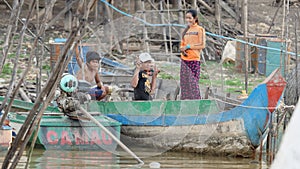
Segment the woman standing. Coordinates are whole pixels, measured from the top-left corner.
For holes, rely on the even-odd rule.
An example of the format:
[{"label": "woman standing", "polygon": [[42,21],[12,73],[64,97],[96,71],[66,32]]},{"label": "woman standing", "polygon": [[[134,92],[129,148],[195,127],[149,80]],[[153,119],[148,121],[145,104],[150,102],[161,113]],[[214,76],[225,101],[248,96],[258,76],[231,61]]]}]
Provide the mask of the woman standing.
[{"label": "woman standing", "polygon": [[186,29],[183,31],[181,45],[180,44],[181,56],[181,65],[180,76],[181,98],[182,100],[189,99],[201,99],[199,86],[200,70],[200,55],[203,48],[205,48],[205,29],[199,25],[197,15],[197,10],[188,10],[186,14],[185,19],[188,25]]}]

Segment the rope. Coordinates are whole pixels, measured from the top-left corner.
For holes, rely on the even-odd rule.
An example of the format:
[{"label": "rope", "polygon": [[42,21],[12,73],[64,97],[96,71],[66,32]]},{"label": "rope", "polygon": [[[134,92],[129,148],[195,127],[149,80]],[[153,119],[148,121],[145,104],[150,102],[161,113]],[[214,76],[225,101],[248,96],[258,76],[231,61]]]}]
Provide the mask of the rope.
[{"label": "rope", "polygon": [[251,106],[247,106],[239,104],[237,104],[225,101],[220,99],[214,98],[213,100],[217,101],[231,105],[238,107],[248,108],[253,109],[277,109],[275,110],[283,108],[283,109],[292,108],[290,109],[295,109],[295,106],[293,105],[282,105],[274,107],[261,107]]}]

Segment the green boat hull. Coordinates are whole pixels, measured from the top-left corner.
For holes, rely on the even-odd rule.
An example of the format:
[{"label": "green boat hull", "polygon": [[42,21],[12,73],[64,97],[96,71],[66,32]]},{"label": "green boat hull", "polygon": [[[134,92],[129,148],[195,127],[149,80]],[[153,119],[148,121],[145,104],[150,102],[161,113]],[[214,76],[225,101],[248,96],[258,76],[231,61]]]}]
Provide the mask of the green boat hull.
[{"label": "green boat hull", "polygon": [[[50,149],[69,150],[96,150],[113,151],[117,148],[117,143],[103,130],[99,126],[95,125],[92,121],[86,120],[72,120],[65,116],[59,115],[52,116],[48,115],[49,116],[43,116],[37,138],[36,145],[48,150]],[[118,122],[108,117],[99,115],[100,116],[93,116],[117,138],[120,139],[120,129],[121,123]],[[13,117],[11,118],[11,122],[13,126],[22,125],[27,117],[16,113],[12,113]]]}]

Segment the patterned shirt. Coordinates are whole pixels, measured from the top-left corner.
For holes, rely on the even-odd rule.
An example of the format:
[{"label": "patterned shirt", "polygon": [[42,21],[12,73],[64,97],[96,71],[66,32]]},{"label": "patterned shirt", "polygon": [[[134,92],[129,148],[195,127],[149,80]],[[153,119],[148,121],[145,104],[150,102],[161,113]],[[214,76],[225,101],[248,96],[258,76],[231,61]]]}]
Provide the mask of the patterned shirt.
[{"label": "patterned shirt", "polygon": [[139,78],[138,83],[136,87],[135,89],[134,87],[134,96],[135,100],[150,100],[152,99],[150,95],[151,91],[151,84],[149,78],[149,76],[146,71],[140,71],[139,74]]}]

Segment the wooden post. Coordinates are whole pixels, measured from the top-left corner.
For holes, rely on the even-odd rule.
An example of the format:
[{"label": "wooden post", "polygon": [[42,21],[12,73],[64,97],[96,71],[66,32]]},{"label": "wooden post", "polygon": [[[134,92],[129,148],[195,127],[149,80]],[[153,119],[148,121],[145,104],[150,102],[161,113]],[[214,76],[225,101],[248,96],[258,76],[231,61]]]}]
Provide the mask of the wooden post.
[{"label": "wooden post", "polygon": [[197,0],[191,0],[191,3],[192,9],[197,10]]},{"label": "wooden post", "polygon": [[[180,10],[178,16],[179,19],[178,20],[179,24],[182,24],[183,26],[184,22],[184,14],[182,5],[182,1],[181,0],[177,0],[178,4],[178,9]],[[182,27],[180,32],[181,34],[182,31]]]},{"label": "wooden post", "polygon": [[[70,32],[72,27],[72,8],[70,7],[65,14],[64,27],[65,31]],[[66,0],[66,6],[68,6],[72,1],[73,0]]]},{"label": "wooden post", "polygon": [[[144,41],[144,48],[146,48],[146,52],[150,53],[148,52],[150,52],[149,46],[149,42],[148,33],[146,25],[143,26],[144,31],[143,35]],[[145,8],[145,4],[144,0],[142,0],[142,4],[143,18],[146,23],[146,17]]]},{"label": "wooden post", "polygon": [[[5,98],[0,107],[0,110],[3,110],[9,98],[13,91],[13,90],[17,92],[18,90],[18,88],[14,88],[14,86],[16,82],[17,73],[18,65],[18,60],[20,55],[24,37],[27,25],[28,25],[28,21],[30,17],[33,12],[33,7],[34,3],[30,6],[30,10],[26,18],[26,21],[22,28],[20,32],[20,37],[18,40],[18,45],[16,48],[16,55],[15,57],[13,69],[9,86]],[[0,121],[0,125],[1,127],[6,117],[8,112],[9,112],[7,108],[9,107],[6,107],[6,111],[5,112],[2,116],[2,118]],[[23,4],[23,1],[22,1],[18,8],[20,11]],[[12,101],[13,100],[10,100],[10,104]]]},{"label": "wooden post", "polygon": [[237,0],[236,2],[235,11],[237,16],[235,24],[235,27],[237,23],[240,23],[241,16],[240,18],[241,15],[240,10],[240,2],[241,4],[240,0]]},{"label": "wooden post", "polygon": [[[173,62],[173,58],[172,51],[173,53],[172,44],[172,30],[170,24],[168,27],[168,35],[166,35],[170,38],[168,38],[169,42],[169,50],[171,55],[170,56],[171,62]],[[169,0],[167,0],[167,4],[168,2],[167,6],[168,12],[167,11],[168,15],[168,21],[171,21],[170,14],[170,9]]]},{"label": "wooden post", "polygon": [[[248,42],[248,20],[247,22],[248,18],[248,3],[247,1],[249,0],[243,0],[243,7],[242,24],[242,28],[244,32],[244,37],[247,42]],[[248,92],[248,44],[243,45],[245,46],[244,51],[245,49],[245,89],[247,94]]]},{"label": "wooden post", "polygon": [[[14,0],[13,5],[13,9],[12,7],[11,14],[9,19],[9,23],[7,28],[5,41],[3,45],[3,51],[2,49],[3,56],[0,57],[0,75],[2,72],[2,70],[6,60],[8,53],[13,42],[11,37],[12,37],[14,33],[15,33],[18,26],[18,22],[16,22],[16,19],[19,18],[20,11],[19,13],[18,11],[20,7],[20,4],[18,0]],[[3,104],[2,107],[4,107]],[[7,4],[9,5],[8,2]]]},{"label": "wooden post", "polygon": [[215,16],[218,27],[219,32],[217,33],[221,34],[221,18],[222,12],[221,7],[219,1],[220,3],[220,0],[216,0],[215,3]]},{"label": "wooden post", "polygon": [[210,13],[214,13],[214,11],[207,3],[202,0],[198,0]]},{"label": "wooden post", "polygon": [[[30,138],[34,128],[37,124],[38,121],[41,117],[43,113],[51,99],[56,88],[52,86],[58,86],[59,78],[62,74],[64,70],[71,58],[71,57],[66,58],[66,56],[70,47],[74,47],[73,43],[78,32],[82,29],[84,24],[87,19],[89,12],[89,8],[84,16],[86,16],[82,19],[79,27],[72,31],[64,47],[63,53],[61,54],[57,63],[56,64],[55,68],[47,82],[46,87],[42,90],[37,99],[32,109],[27,117],[18,134],[16,138],[13,142],[13,146],[8,151],[4,160],[2,164],[3,169],[11,168],[15,168],[19,161],[28,142]],[[35,48],[38,41],[38,39],[45,30],[46,24],[40,24],[42,25],[38,36],[35,38],[33,48]],[[27,67],[25,74],[30,70]],[[30,56],[33,57],[33,49]],[[89,4],[89,7],[91,6],[90,4],[95,1],[91,1]],[[52,2],[51,5],[55,5]],[[48,98],[45,100],[44,102],[44,98]],[[41,109],[41,104],[43,105]],[[17,154],[15,153],[19,150]],[[10,162],[12,164],[9,166]],[[46,14],[47,16],[47,9]]]},{"label": "wooden post", "polygon": [[[119,37],[118,35],[114,35],[118,33],[118,31],[116,31],[114,22],[113,21],[113,10],[112,12],[108,5],[105,5],[106,11],[109,19],[109,23],[108,26],[111,29],[107,31],[110,32],[110,51],[109,51],[112,56],[112,52],[113,44],[116,45],[116,48],[119,53],[122,53],[119,41]],[[110,2],[113,3],[113,1]]]},{"label": "wooden post", "polygon": [[[295,44],[296,42],[295,47],[296,52],[295,50],[296,56],[296,84],[300,84],[297,82],[299,81],[298,76],[298,65],[299,61],[298,56],[298,48],[297,44],[298,45],[297,30],[300,17],[299,14],[300,14],[298,9],[298,13],[296,17],[295,18],[296,22],[295,20]],[[298,86],[297,88],[296,86],[296,95],[299,96]]]},{"label": "wooden post", "polygon": [[[168,53],[168,45],[166,35],[166,27],[163,27],[163,35],[165,50],[165,52]],[[160,0],[159,5],[160,3],[160,7],[161,13],[160,11],[161,18],[160,16],[161,20],[161,23],[164,24],[165,23],[164,20],[164,12],[162,12],[163,10],[163,2],[164,4],[163,0]]]},{"label": "wooden post", "polygon": [[142,2],[139,0],[135,0],[134,3],[134,8],[135,12],[136,12],[142,9]]}]

